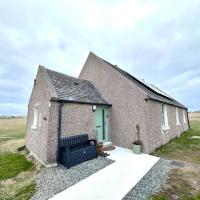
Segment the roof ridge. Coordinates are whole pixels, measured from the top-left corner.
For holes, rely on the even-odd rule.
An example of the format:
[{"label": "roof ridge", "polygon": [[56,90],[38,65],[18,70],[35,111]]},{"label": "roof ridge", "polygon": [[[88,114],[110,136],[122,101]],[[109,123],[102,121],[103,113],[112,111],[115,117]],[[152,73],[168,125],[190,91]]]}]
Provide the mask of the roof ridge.
[{"label": "roof ridge", "polygon": [[[116,65],[114,65],[111,63],[98,56],[92,52],[89,53],[95,56],[99,59],[106,63],[110,66],[115,70],[117,71],[128,79],[128,77],[136,81],[140,84],[142,85],[152,92],[159,96],[163,98],[163,97],[171,101],[175,101],[173,102],[176,103],[181,104],[179,105],[185,108],[187,108],[182,104],[180,103],[172,97],[170,96],[166,93],[161,90],[157,87],[153,85],[153,86],[157,88],[160,92],[158,92],[154,89],[153,89],[149,86],[147,85],[152,83],[144,84],[146,83],[144,83],[138,78],[134,76],[126,71],[122,69]],[[142,91],[146,91],[142,88],[140,88],[144,90]],[[165,94],[163,94],[159,93],[161,92]]]},{"label": "roof ridge", "polygon": [[[131,77],[132,78],[137,80],[135,81],[137,81],[146,87],[159,95],[163,96],[172,100],[176,100],[174,99],[171,97],[171,98],[161,94],[157,92],[151,88],[147,85],[143,83],[140,79],[134,76],[128,72],[122,69],[116,65],[114,65],[111,63],[107,61],[102,58],[97,56],[97,55],[92,52],[94,55],[102,60],[107,63],[115,69],[115,67],[118,71],[119,70],[124,73]],[[153,85],[155,87],[159,90],[167,95],[168,95],[168,94],[164,92],[157,87],[150,83],[147,83]]]},{"label": "roof ridge", "polygon": [[50,69],[42,68],[46,71],[51,82],[54,87],[57,94],[57,98],[54,100],[57,100],[69,102],[97,104],[106,105],[111,105],[98,90],[92,83],[91,81],[86,80],[73,77],[63,73],[61,73]]},{"label": "roof ridge", "polygon": [[47,72],[47,68],[41,65],[39,65],[38,71],[39,73],[43,73],[44,79],[45,80],[51,96],[55,97],[59,96],[58,95],[55,89],[54,85],[53,85],[48,73]]},{"label": "roof ridge", "polygon": [[[43,67],[47,70],[53,72],[67,77],[70,78],[77,80],[89,82],[91,83],[91,81],[83,79],[81,79],[77,77],[72,76],[64,73],[60,72],[47,68],[43,66],[41,67]],[[40,66],[41,66],[41,65],[40,64]]]},{"label": "roof ridge", "polygon": [[60,72],[47,68],[46,69],[48,70],[55,73],[68,77],[75,79],[80,79],[73,76]]}]

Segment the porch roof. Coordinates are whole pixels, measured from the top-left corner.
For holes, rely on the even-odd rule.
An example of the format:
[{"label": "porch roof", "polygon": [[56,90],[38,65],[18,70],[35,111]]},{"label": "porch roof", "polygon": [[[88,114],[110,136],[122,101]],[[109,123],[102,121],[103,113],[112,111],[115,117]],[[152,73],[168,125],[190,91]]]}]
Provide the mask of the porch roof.
[{"label": "porch roof", "polygon": [[75,103],[89,104],[106,105],[111,106],[111,102],[110,104],[97,89],[90,81],[85,80],[76,78],[49,69],[45,69],[51,82],[57,94],[57,97],[52,97],[52,100]]}]

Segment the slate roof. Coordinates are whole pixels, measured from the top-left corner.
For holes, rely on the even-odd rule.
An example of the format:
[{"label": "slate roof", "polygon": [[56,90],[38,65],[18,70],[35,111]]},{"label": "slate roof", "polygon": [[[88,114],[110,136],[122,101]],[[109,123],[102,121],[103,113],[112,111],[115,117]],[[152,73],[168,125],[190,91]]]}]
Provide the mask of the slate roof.
[{"label": "slate roof", "polygon": [[186,109],[188,108],[186,107],[182,104],[167,94],[155,86],[137,78],[133,76],[127,72],[121,69],[115,65],[112,64],[105,60],[101,58],[99,59],[101,59],[108,64],[114,69],[124,76],[125,77],[131,81],[143,90],[147,95],[149,99],[162,102],[165,103],[180,107]]},{"label": "slate roof", "polygon": [[70,102],[85,103],[98,104],[107,105],[111,105],[100,93],[90,81],[80,79],[69,76],[49,69],[45,69],[49,77],[51,82],[54,87],[58,97],[58,100],[62,100]]}]

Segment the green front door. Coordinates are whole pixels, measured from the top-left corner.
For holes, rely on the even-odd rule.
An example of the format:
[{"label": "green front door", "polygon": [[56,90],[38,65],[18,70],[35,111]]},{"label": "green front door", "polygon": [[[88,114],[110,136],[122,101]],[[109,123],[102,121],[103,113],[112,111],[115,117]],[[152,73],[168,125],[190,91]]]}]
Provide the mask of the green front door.
[{"label": "green front door", "polygon": [[107,141],[108,141],[108,119],[109,115],[108,108],[99,106],[97,106],[95,113],[95,125],[96,137],[98,141],[98,142]]}]

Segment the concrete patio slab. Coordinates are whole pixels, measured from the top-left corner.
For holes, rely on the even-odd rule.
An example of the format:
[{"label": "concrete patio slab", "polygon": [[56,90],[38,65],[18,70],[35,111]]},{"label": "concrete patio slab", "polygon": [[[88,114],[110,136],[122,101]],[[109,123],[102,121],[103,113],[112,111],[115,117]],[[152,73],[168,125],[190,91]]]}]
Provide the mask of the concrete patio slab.
[{"label": "concrete patio slab", "polygon": [[83,180],[69,188],[54,196],[52,200],[82,200],[86,199],[89,200],[104,199],[102,200],[112,199],[119,200],[123,198],[138,182],[152,167],[160,158],[146,154],[138,154],[140,155],[133,154],[131,150],[119,147],[116,147],[115,150],[109,151],[110,155],[108,158],[117,161],[112,164]]}]

